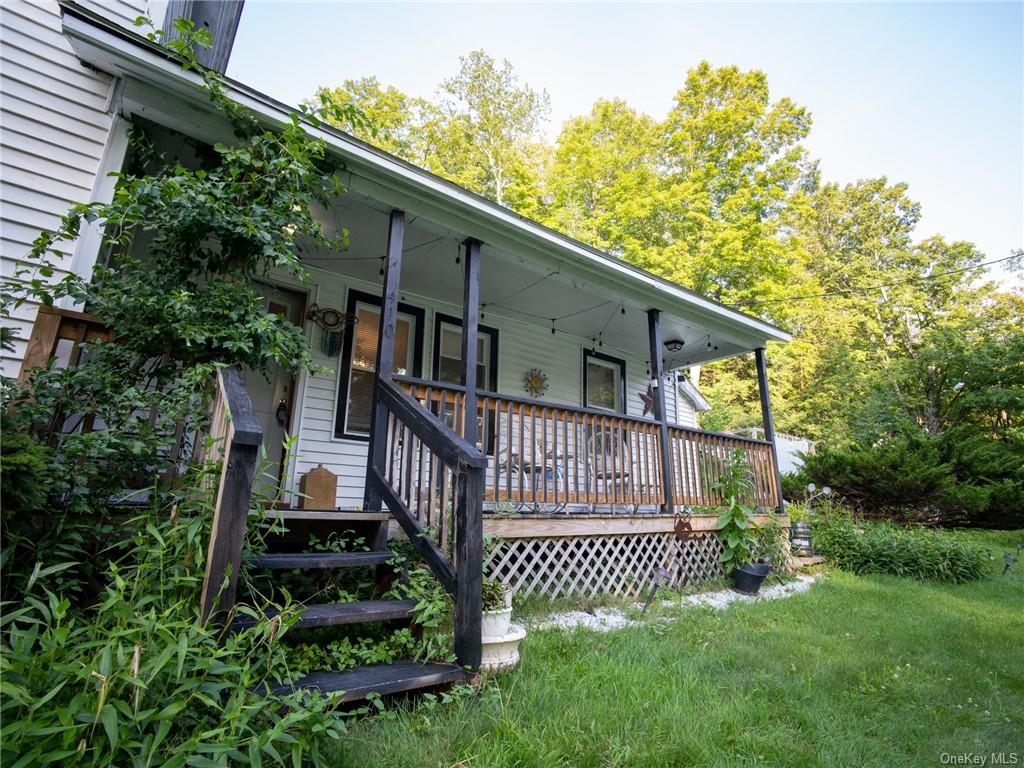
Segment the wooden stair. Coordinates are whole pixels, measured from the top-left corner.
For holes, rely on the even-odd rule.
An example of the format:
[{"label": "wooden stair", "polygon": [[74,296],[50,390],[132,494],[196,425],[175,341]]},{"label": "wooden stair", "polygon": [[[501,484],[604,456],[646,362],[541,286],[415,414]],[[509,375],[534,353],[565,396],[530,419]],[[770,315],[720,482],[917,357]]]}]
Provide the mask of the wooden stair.
[{"label": "wooden stair", "polygon": [[447,685],[466,680],[466,674],[461,668],[453,664],[421,663],[411,660],[400,660],[390,664],[374,665],[355,668],[341,672],[313,672],[297,680],[291,685],[279,686],[269,692],[275,695],[285,695],[299,689],[314,689],[326,693],[336,694],[335,699],[341,702],[355,701],[365,698],[372,693],[386,695]]},{"label": "wooden stair", "polygon": [[311,553],[278,553],[258,555],[249,559],[248,563],[254,567],[268,569],[324,569],[384,565],[395,558],[394,552],[386,551],[375,552]]},{"label": "wooden stair", "polygon": [[[455,664],[425,663],[407,659],[387,664],[368,665],[341,671],[323,670],[311,672],[289,685],[281,685],[268,692],[273,695],[285,695],[299,689],[314,689],[331,696],[339,703],[362,700],[371,694],[388,695],[449,685],[466,679],[466,672]],[[367,600],[347,603],[308,604],[303,607],[297,621],[297,627],[310,628],[390,621],[407,621],[412,618],[416,600]],[[340,568],[377,567],[391,563],[396,557],[389,549],[363,552],[275,552],[251,556],[246,563],[251,567],[273,570],[320,570]],[[237,615],[230,625],[232,631],[244,631],[256,625],[260,619],[245,615]],[[266,617],[277,615],[277,611],[268,611]]]},{"label": "wooden stair", "polygon": [[[416,600],[370,600],[345,603],[307,604],[299,617],[297,625],[303,628],[309,628],[397,620],[407,620],[412,618]],[[258,619],[248,615],[239,615],[231,622],[232,631],[240,631],[251,628],[258,623]],[[278,615],[278,611],[271,610],[266,613],[267,619]]]}]

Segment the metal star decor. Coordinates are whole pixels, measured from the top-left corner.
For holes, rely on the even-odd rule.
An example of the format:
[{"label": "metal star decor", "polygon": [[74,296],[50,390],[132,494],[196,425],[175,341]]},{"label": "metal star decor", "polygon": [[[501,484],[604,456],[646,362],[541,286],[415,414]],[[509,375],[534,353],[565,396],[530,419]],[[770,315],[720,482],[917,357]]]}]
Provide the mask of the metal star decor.
[{"label": "metal star decor", "polygon": [[654,414],[655,410],[655,398],[654,387],[649,382],[646,392],[641,394],[640,397],[644,406],[643,411],[643,415]]}]

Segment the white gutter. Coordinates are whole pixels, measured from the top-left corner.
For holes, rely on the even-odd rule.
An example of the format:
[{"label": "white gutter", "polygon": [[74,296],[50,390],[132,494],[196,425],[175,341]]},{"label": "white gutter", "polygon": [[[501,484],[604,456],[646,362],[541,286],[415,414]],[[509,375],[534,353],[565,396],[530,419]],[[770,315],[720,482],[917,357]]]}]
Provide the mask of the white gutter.
[{"label": "white gutter", "polygon": [[[630,293],[640,303],[683,317],[697,315],[710,325],[744,337],[754,346],[769,340],[788,341],[792,335],[771,324],[732,309],[562,235],[479,196],[330,127],[306,125],[309,134],[323,141],[344,160],[352,172],[436,208],[467,216],[501,238],[527,245],[568,261]],[[72,2],[61,3],[63,30],[81,60],[114,76],[134,78],[171,92],[209,112],[200,76],[185,71],[150,41],[109,22]],[[284,125],[295,110],[238,82],[227,80],[227,95],[271,125]],[[495,245],[494,238],[480,238]]]}]

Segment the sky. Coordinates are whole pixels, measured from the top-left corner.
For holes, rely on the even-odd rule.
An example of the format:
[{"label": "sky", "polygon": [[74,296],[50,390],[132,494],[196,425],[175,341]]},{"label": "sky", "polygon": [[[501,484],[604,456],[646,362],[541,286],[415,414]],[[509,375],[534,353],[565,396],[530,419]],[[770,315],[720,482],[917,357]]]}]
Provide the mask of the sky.
[{"label": "sky", "polygon": [[[659,120],[666,114],[689,69],[702,61],[765,71],[773,99],[787,97],[810,110],[814,124],[805,145],[819,161],[824,180],[845,183],[876,176],[907,182],[923,213],[916,235],[972,241],[992,260],[1024,246],[1024,2],[989,3],[393,3],[279,2],[247,0],[227,74],[286,103],[296,104],[323,87],[370,75],[411,95],[434,98],[439,83],[458,70],[458,57],[476,48],[510,62],[531,88],[547,90],[552,104],[547,136],[554,140],[565,119],[588,112],[595,99],[616,97]],[[995,277],[1020,286],[1024,280],[995,268]]]}]

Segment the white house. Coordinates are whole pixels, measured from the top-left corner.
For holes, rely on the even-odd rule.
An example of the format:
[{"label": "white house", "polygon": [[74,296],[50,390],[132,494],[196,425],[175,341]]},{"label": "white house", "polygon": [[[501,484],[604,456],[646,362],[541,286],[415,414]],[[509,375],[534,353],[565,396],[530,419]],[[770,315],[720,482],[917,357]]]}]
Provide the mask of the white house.
[{"label": "white house", "polygon": [[[647,581],[654,566],[673,561],[681,578],[699,578],[715,563],[714,515],[693,514],[694,540],[675,536],[676,514],[698,512],[719,502],[714,485],[727,454],[739,449],[747,457],[757,482],[756,502],[769,510],[780,503],[766,376],[765,343],[788,340],[788,333],[593,249],[330,127],[310,128],[344,164],[346,195],[316,214],[328,229],[347,227],[352,245],[343,253],[314,252],[303,256],[313,277],[307,285],[274,278],[266,284],[267,310],[285,314],[304,330],[325,375],[247,377],[246,384],[263,427],[264,443],[289,502],[301,476],[321,465],[338,476],[337,497],[322,517],[374,515],[382,496],[369,480],[376,468],[393,484],[388,508],[399,502],[426,526],[442,492],[407,425],[382,405],[380,391],[393,385],[412,395],[427,418],[457,430],[485,459],[481,500],[486,531],[503,536],[508,545],[486,565],[491,574],[522,590],[559,594],[569,591],[633,591]],[[173,145],[176,132],[209,143],[231,138],[225,119],[211,108],[196,79],[138,33],[133,21],[141,13],[162,17],[168,5],[138,0],[64,2],[14,0],[0,5],[3,51],[3,270],[9,277],[41,229],[52,228],[73,201],[110,199],[113,183],[106,173],[124,168],[128,125],[147,120]],[[700,431],[694,414],[708,405],[688,380],[674,376],[678,369],[747,353],[757,356],[766,432],[764,441]],[[40,315],[30,306],[8,321],[23,338],[2,361],[3,375],[11,377],[53,355],[68,359],[75,344],[88,336],[88,308],[65,305]],[[228,81],[229,95],[271,126],[286,122],[290,109],[240,82]],[[101,254],[101,232],[92,229],[67,251],[54,280],[69,271],[88,276]],[[394,373],[377,381],[380,330],[386,326]],[[240,3],[211,22],[230,31],[219,39],[231,41]],[[463,327],[476,327],[475,364],[467,371]],[[297,434],[296,455],[284,458],[280,447],[284,433]],[[334,321],[341,316],[356,320],[340,328]],[[374,440],[380,453],[368,466]],[[192,3],[171,4],[171,15]]]}]

